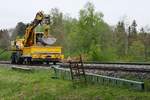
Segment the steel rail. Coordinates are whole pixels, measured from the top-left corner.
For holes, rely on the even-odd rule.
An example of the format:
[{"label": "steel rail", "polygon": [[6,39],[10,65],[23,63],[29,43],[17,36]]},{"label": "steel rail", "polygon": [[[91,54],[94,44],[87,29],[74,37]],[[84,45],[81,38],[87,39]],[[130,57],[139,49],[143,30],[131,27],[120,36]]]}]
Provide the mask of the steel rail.
[{"label": "steel rail", "polygon": [[[90,64],[86,62],[84,64],[84,69],[89,70],[95,70],[110,71],[116,71],[131,72],[135,72],[146,73],[150,73],[150,65],[149,67],[147,63],[146,65],[142,63],[143,64],[133,64],[127,65],[124,63],[101,63],[97,64],[99,63],[94,64],[96,63],[91,64],[90,62]],[[0,64],[6,64],[20,66],[24,65],[29,66],[38,66],[49,67],[53,64],[46,65],[48,64],[11,64],[10,61],[0,61]],[[59,63],[57,64],[61,66],[59,67],[65,68],[69,68],[69,63]],[[124,66],[117,67],[115,66],[118,65],[122,65]],[[130,65],[136,65],[131,67],[130,66]],[[147,68],[146,68],[142,66],[147,66]],[[136,67],[139,66],[141,67]],[[112,66],[109,66],[110,65]]]}]

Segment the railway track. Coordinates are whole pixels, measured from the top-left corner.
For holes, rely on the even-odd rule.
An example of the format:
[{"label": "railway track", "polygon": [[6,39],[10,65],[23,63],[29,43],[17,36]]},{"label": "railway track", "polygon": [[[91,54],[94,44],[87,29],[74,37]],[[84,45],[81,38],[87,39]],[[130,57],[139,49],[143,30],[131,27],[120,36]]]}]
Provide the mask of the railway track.
[{"label": "railway track", "polygon": [[[104,63],[94,62],[96,63],[92,62],[84,62],[84,69],[87,70],[95,70],[110,71],[116,71],[131,72],[146,73],[150,73],[150,64],[148,63]],[[53,64],[46,65],[48,64],[33,64],[25,65],[27,64],[23,65],[15,64],[11,64],[10,61],[0,61],[0,64],[3,65],[12,65],[25,67],[24,66],[34,67],[38,66],[36,67],[41,67],[46,68],[44,67],[49,67]],[[61,66],[59,67],[68,68],[69,68],[69,64],[67,63],[59,63],[57,64]]]},{"label": "railway track", "polygon": [[134,67],[136,68],[131,67],[133,68],[125,67],[108,67],[102,66],[96,67],[86,66],[85,69],[93,70],[97,70],[110,71],[118,71],[131,72],[139,72],[146,73],[150,73],[150,69],[148,68],[138,68]]},{"label": "railway track", "polygon": [[[131,72],[137,72],[146,73],[150,73],[150,64],[146,63],[100,63],[96,62],[98,63],[88,62],[84,62],[84,69],[89,70],[95,70],[110,71],[116,71]],[[69,64],[65,63],[67,64],[61,64],[62,67],[67,68],[69,67]]]},{"label": "railway track", "polygon": [[36,69],[40,68],[45,69],[49,69],[51,64],[50,65],[44,64],[11,64],[11,62],[9,61],[0,61],[0,65],[8,67],[17,67],[30,68]]},{"label": "railway track", "polygon": [[118,64],[125,65],[150,65],[150,62],[106,62],[92,61],[87,61],[83,63],[88,64],[117,64],[120,65]]}]

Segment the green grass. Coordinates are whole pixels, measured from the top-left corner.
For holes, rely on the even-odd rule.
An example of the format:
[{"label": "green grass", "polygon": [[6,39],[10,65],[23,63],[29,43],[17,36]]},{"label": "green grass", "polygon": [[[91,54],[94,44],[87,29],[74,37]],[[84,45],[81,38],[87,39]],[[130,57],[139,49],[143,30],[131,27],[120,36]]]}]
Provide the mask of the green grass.
[{"label": "green grass", "polygon": [[0,100],[100,100],[97,98],[100,98],[102,100],[150,100],[150,92],[144,92],[127,89],[114,87],[108,86],[98,85],[94,85],[80,86],[76,88],[73,88],[72,86],[72,82],[64,80],[58,79],[52,79],[53,73],[51,70],[36,70],[32,72],[16,71],[9,68],[4,67],[0,67]]},{"label": "green grass", "polygon": [[[2,49],[0,48],[0,53],[2,53],[2,54],[0,54],[0,60],[10,60],[11,57],[11,52],[10,51],[5,51],[5,52],[3,52],[4,49]],[[2,52],[3,52],[3,53]]]}]

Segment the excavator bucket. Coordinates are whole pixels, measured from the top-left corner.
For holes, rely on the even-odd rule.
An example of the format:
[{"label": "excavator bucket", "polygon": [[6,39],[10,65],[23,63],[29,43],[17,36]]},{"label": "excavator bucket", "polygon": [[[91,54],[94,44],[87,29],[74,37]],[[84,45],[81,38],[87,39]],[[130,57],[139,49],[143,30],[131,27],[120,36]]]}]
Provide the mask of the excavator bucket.
[{"label": "excavator bucket", "polygon": [[43,38],[42,37],[41,42],[46,45],[51,45],[55,43],[56,42],[56,38],[50,37],[48,38]]}]

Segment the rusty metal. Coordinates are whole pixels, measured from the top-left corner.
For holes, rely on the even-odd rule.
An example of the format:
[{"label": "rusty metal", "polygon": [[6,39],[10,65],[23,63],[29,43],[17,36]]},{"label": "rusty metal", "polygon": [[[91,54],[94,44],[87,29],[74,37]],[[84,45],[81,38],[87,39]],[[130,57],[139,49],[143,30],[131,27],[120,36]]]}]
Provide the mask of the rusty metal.
[{"label": "rusty metal", "polygon": [[83,65],[82,58],[80,55],[80,60],[78,61],[69,61],[69,66],[71,74],[72,81],[75,83],[78,82],[82,82],[82,80],[85,84],[86,82],[86,78],[85,71]]}]

